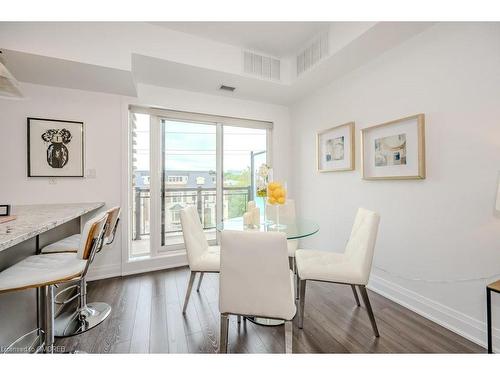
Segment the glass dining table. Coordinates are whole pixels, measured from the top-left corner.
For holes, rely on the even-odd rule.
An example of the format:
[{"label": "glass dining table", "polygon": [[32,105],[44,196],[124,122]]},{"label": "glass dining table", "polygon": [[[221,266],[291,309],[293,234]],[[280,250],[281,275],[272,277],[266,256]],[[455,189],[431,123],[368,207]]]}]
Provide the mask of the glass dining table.
[{"label": "glass dining table", "polygon": [[263,224],[257,227],[250,227],[244,226],[242,217],[235,218],[229,219],[218,224],[216,227],[219,232],[225,230],[244,230],[249,231],[272,232],[283,232],[286,236],[288,240],[301,239],[313,235],[319,231],[319,225],[314,221],[306,219],[298,218],[291,220],[286,220],[280,219],[280,224],[282,227],[278,229],[274,228],[273,223]]},{"label": "glass dining table", "polygon": [[[278,229],[271,223],[262,224],[256,227],[245,226],[242,217],[238,217],[223,221],[216,226],[217,231],[230,230],[240,230],[260,232],[283,232],[286,236],[287,240],[296,240],[313,235],[319,231],[319,225],[314,221],[306,219],[300,218],[285,220],[280,219],[280,228]],[[247,317],[247,320],[259,325],[268,326],[275,326],[283,324],[283,320],[263,318],[259,317]]]}]

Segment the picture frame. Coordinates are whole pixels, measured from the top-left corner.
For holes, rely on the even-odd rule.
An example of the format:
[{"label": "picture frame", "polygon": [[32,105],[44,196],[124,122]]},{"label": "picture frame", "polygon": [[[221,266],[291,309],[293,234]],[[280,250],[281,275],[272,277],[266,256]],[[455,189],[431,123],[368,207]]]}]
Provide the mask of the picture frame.
[{"label": "picture frame", "polygon": [[3,216],[10,216],[10,214],[11,206],[8,204],[0,204],[0,217]]},{"label": "picture frame", "polygon": [[361,132],[361,147],[362,177],[366,180],[393,180],[426,179],[425,148],[425,115],[421,113],[416,115],[410,116],[362,129]]},{"label": "picture frame", "polygon": [[27,117],[27,173],[28,177],[84,177],[84,123],[79,121],[73,121]]},{"label": "picture frame", "polygon": [[349,122],[344,124],[320,131],[316,136],[316,164],[318,172],[327,172],[350,171],[355,170],[355,122]]}]

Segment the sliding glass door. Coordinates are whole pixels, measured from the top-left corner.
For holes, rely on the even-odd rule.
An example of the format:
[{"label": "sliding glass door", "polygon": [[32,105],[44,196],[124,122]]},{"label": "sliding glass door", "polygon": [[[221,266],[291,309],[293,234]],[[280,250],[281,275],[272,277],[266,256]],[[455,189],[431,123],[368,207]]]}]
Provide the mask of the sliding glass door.
[{"label": "sliding glass door", "polygon": [[255,173],[260,165],[269,161],[268,145],[271,129],[252,126],[233,125],[230,121],[200,121],[195,114],[191,120],[187,113],[180,119],[159,114],[131,113],[131,120],[131,225],[131,248],[128,258],[152,257],[164,255],[171,250],[184,249],[180,212],[184,208],[190,206],[196,207],[208,241],[214,245],[217,241],[216,225],[223,220],[242,216],[247,207],[247,201],[255,199]]},{"label": "sliding glass door", "polygon": [[216,210],[217,204],[217,125],[165,119],[161,119],[161,214],[161,238],[160,245],[163,250],[178,248],[183,242],[180,213],[183,208],[190,206],[196,207],[207,237],[210,241],[215,239],[215,227],[217,220]]},{"label": "sliding glass door", "polygon": [[237,217],[241,217],[246,210],[248,200],[255,200],[255,174],[256,170],[262,163],[266,163],[266,142],[267,138],[265,129],[260,129],[248,128],[223,125],[223,196],[224,200],[223,219],[228,219]]}]

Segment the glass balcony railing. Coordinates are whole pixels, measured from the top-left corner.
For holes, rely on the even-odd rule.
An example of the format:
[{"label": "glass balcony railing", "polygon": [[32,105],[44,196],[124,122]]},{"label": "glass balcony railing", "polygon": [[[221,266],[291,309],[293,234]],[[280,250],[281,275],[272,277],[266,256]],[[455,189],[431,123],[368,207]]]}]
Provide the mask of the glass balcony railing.
[{"label": "glass balcony railing", "polygon": [[[166,237],[180,236],[182,232],[180,220],[180,211],[187,206],[196,206],[198,211],[203,228],[208,231],[214,229],[217,223],[216,192],[216,188],[169,188],[164,191],[161,207],[162,245],[167,244]],[[133,218],[133,227],[132,240],[137,241],[149,238],[150,232],[150,221],[151,197],[149,188],[145,188],[135,187],[134,192],[133,203],[134,207]],[[246,186],[244,187],[225,187],[223,190],[223,203],[222,211],[224,219],[242,216],[247,208],[247,202],[252,199],[252,186]]]}]

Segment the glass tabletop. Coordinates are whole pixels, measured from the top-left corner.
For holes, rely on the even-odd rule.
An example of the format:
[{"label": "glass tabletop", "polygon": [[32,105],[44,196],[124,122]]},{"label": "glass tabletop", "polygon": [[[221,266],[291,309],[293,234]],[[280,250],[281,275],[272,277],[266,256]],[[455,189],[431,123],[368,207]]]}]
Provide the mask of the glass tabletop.
[{"label": "glass tabletop", "polygon": [[222,222],[216,226],[218,231],[229,230],[242,230],[266,232],[284,232],[288,240],[294,239],[298,239],[313,235],[319,231],[319,225],[314,221],[306,219],[298,218],[291,220],[280,220],[280,222],[284,227],[279,229],[275,229],[272,223],[266,225],[262,224],[257,228],[253,228],[244,226],[242,217],[229,219]]}]

